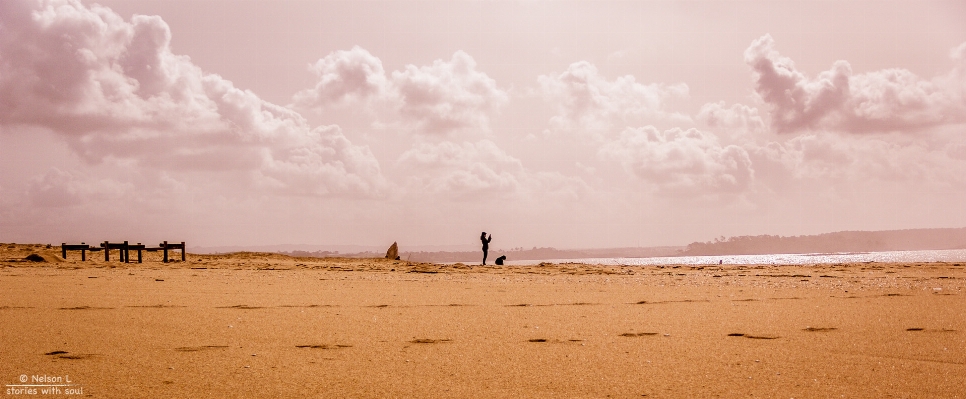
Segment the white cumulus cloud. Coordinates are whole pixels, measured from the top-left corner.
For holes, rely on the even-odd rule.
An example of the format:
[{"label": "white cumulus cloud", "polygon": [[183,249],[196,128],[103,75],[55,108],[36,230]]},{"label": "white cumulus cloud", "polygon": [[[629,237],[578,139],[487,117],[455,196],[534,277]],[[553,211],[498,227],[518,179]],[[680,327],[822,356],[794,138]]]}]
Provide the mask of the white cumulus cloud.
[{"label": "white cumulus cloud", "polygon": [[205,73],[187,57],[173,54],[170,49],[171,32],[162,18],[136,15],[128,22],[109,9],[96,5],[87,7],[75,0],[13,0],[0,3],[0,125],[27,125],[43,127],[60,133],[77,153],[94,163],[107,159],[128,160],[132,165],[175,170],[235,170],[247,172],[255,181],[267,175],[284,191],[347,195],[373,195],[385,183],[376,162],[366,148],[350,144],[337,128],[312,128],[297,112],[265,101],[250,91],[242,90],[218,75]]},{"label": "white cumulus cloud", "polygon": [[751,161],[745,149],[734,145],[721,145],[715,135],[695,129],[673,128],[662,132],[651,125],[639,128],[627,128],[621,133],[620,138],[605,144],[599,151],[601,156],[619,162],[627,172],[652,186],[656,191],[674,194],[699,194],[735,193],[749,190],[756,176]]},{"label": "white cumulus cloud", "polygon": [[586,61],[582,61],[571,64],[563,73],[555,75],[542,75],[538,77],[539,88],[545,100],[557,107],[557,114],[550,120],[551,128],[566,131],[583,130],[596,131],[607,130],[615,127],[620,128],[658,120],[689,121],[687,116],[671,112],[666,108],[670,99],[688,97],[688,86],[682,83],[670,85],[662,84],[641,84],[631,75],[621,76],[613,80],[609,80],[601,74],[596,66]]},{"label": "white cumulus cloud", "polygon": [[450,60],[437,60],[426,66],[407,65],[401,70],[386,73],[379,59],[360,47],[355,47],[349,51],[336,51],[317,61],[310,69],[318,78],[315,87],[298,92],[294,98],[296,105],[309,108],[321,107],[353,99],[364,100],[380,119],[376,125],[398,127],[418,134],[433,135],[448,135],[463,131],[486,132],[492,115],[508,102],[509,97],[506,91],[497,85],[496,81],[478,69],[476,61],[462,50],[454,53]]},{"label": "white cumulus cloud", "polygon": [[[797,70],[792,60],[779,54],[770,35],[766,35],[754,41],[745,52],[745,61],[753,70],[756,81],[756,92],[770,108],[771,126],[778,132],[783,133],[820,128],[856,133],[869,132],[915,131],[935,126],[966,121],[966,98],[963,91],[966,74],[962,74],[963,66],[959,65],[951,73],[929,80],[919,77],[907,70],[896,68],[855,74],[847,61],[836,61],[831,68],[812,78]],[[954,58],[960,53],[953,51]]]},{"label": "white cumulus cloud", "polygon": [[295,95],[295,104],[310,108],[325,106],[334,103],[353,100],[366,100],[373,97],[378,98],[388,95],[390,88],[381,60],[359,46],[355,46],[349,51],[341,50],[333,52],[309,66],[309,70],[316,75],[318,80],[313,88],[301,91]]}]

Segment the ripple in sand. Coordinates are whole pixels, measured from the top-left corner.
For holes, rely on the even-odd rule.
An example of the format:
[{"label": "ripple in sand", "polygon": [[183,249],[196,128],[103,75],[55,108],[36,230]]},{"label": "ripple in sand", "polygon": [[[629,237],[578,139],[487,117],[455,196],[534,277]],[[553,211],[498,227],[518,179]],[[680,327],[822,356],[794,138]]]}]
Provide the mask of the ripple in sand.
[{"label": "ripple in sand", "polygon": [[348,345],[338,344],[334,345],[320,344],[315,344],[313,345],[296,345],[296,348],[311,349],[339,349],[352,347],[352,345]]},{"label": "ripple in sand", "polygon": [[206,346],[182,347],[174,348],[175,351],[182,352],[195,352],[207,350],[225,349],[229,347],[225,345],[204,345]]},{"label": "ripple in sand", "polygon": [[156,305],[130,305],[125,307],[132,308],[183,308],[187,306],[179,305],[169,305],[160,304]]},{"label": "ripple in sand", "polygon": [[62,307],[58,309],[61,310],[101,310],[112,309],[114,308],[108,307],[100,307],[82,306],[79,306],[75,307]]},{"label": "ripple in sand", "polygon": [[97,355],[93,354],[70,354],[69,352],[60,350],[49,352],[44,355],[51,356],[60,359],[75,360],[79,360],[88,359]]},{"label": "ripple in sand", "polygon": [[314,308],[333,307],[337,307],[334,305],[326,305],[312,304],[310,305],[281,305],[277,307],[282,308]]},{"label": "ripple in sand", "polygon": [[751,339],[758,339],[769,340],[781,338],[779,336],[767,335],[756,335],[740,333],[730,333],[726,336],[733,337],[743,337]]},{"label": "ripple in sand", "polygon": [[658,334],[659,333],[653,332],[643,332],[639,333],[623,333],[618,336],[625,337],[633,337],[650,336],[654,336]]},{"label": "ripple in sand", "polygon": [[415,339],[411,341],[409,341],[410,343],[419,344],[430,344],[439,343],[450,342],[453,340],[449,339],[435,339],[422,338],[418,339]]},{"label": "ripple in sand", "polygon": [[828,332],[837,330],[837,328],[831,327],[807,327],[802,331],[813,332]]},{"label": "ripple in sand", "polygon": [[239,305],[234,305],[232,306],[224,306],[218,307],[216,308],[233,309],[247,310],[258,309],[263,309],[264,307],[257,306]]},{"label": "ripple in sand", "polygon": [[707,299],[700,299],[696,300],[692,299],[685,299],[683,300],[679,300],[657,301],[652,301],[654,302],[644,300],[633,303],[638,305],[645,304],[658,304],[679,303],[693,303],[704,302],[706,303],[711,301]]}]

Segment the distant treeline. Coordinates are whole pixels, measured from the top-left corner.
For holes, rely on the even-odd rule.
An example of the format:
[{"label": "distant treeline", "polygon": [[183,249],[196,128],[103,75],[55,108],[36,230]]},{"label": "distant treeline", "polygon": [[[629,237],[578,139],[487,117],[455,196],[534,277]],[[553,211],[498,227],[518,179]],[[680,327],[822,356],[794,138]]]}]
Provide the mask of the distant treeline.
[{"label": "distant treeline", "polygon": [[966,249],[966,228],[944,228],[942,229],[921,229],[878,231],[845,231],[815,235],[786,237],[771,235],[745,236],[722,238],[707,242],[697,242],[690,244],[679,254],[684,256],[795,253],[871,252],[876,251]]}]

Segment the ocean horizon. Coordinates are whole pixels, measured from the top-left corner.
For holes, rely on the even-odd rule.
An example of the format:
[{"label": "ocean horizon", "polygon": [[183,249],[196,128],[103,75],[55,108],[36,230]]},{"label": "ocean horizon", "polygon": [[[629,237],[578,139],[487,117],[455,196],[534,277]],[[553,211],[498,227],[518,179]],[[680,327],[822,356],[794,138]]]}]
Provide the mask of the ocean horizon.
[{"label": "ocean horizon", "polygon": [[[808,265],[813,264],[910,262],[966,262],[966,249],[956,249],[954,250],[925,250],[903,251],[825,253],[791,254],[724,255],[655,257],[639,258],[594,258],[527,260],[506,260],[505,265],[534,265],[542,262],[559,263],[577,263],[601,265],[628,266],[687,265],[715,265],[720,263],[726,265]],[[457,262],[445,262],[451,264]]]}]

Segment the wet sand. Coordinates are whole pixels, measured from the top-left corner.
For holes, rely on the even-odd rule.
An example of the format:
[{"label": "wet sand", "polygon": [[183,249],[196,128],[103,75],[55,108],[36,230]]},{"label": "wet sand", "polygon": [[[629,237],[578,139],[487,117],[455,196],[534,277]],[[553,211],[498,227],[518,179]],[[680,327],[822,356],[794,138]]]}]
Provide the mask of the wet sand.
[{"label": "wet sand", "polygon": [[[60,249],[0,244],[0,383],[17,386],[20,376],[68,377],[84,397],[626,397],[966,397],[966,263],[859,264],[771,266],[693,266],[629,267],[570,264],[492,267],[423,264],[379,259],[332,259],[292,258],[271,254],[188,255],[188,262],[160,263],[160,254],[148,253],[143,264],[79,260],[79,253],[70,253],[68,261],[55,261]],[[18,261],[35,251],[51,261],[39,263]]]}]

